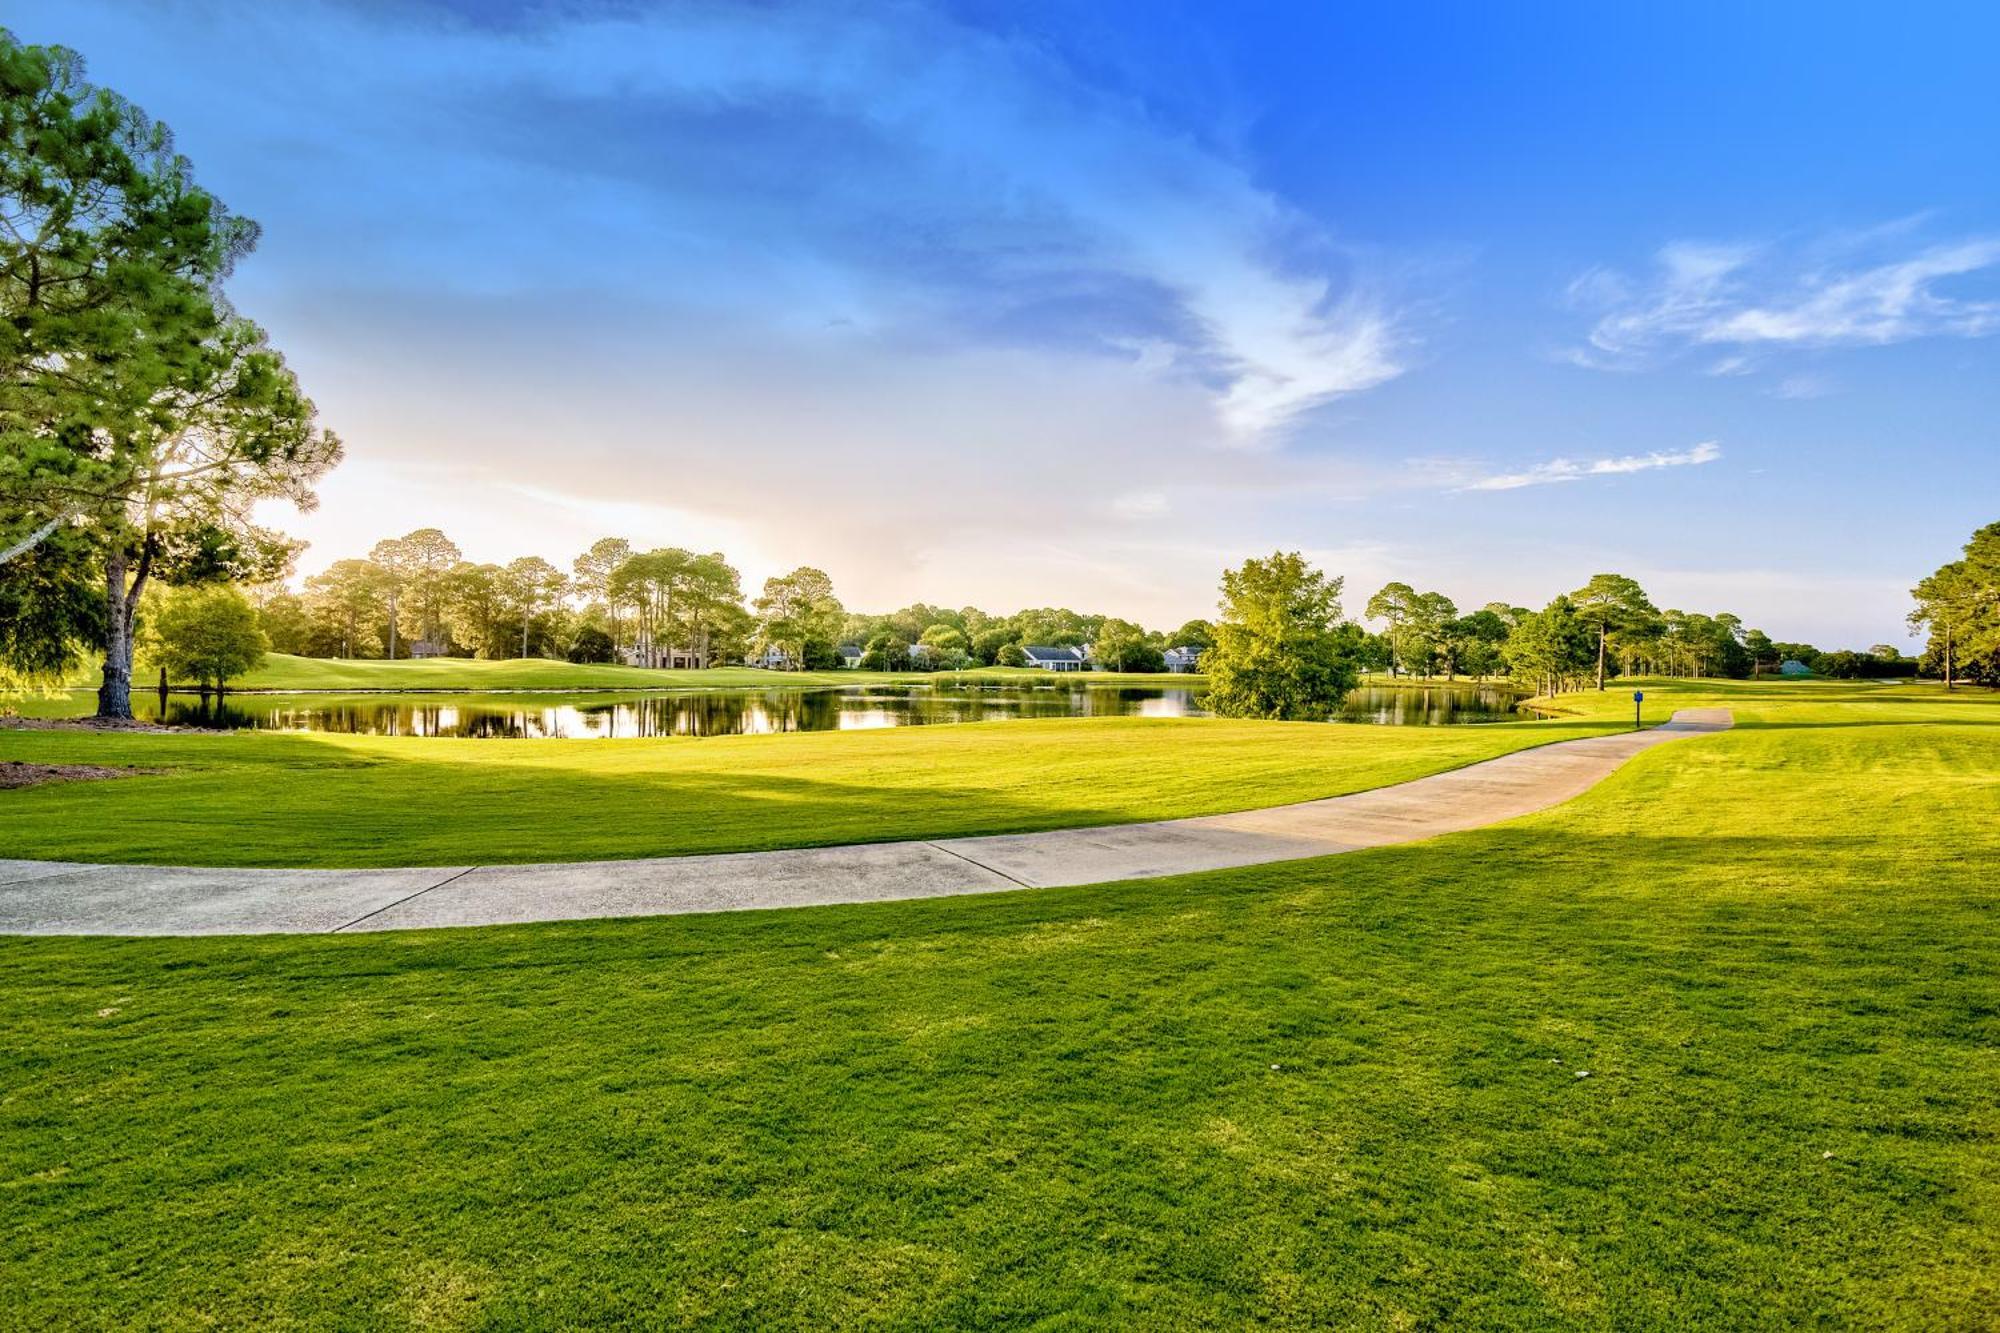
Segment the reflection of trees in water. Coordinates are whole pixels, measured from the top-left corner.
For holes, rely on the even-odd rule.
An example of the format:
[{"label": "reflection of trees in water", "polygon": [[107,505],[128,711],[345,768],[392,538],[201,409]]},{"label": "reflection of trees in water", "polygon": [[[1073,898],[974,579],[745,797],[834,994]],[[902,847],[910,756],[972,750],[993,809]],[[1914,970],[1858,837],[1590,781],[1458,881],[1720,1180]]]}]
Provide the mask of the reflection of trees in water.
[{"label": "reflection of trees in water", "polygon": [[1134,687],[1004,688],[910,686],[906,687],[668,694],[618,699],[573,698],[544,704],[445,697],[435,699],[324,699],[301,696],[230,695],[149,697],[147,713],[176,725],[394,736],[497,738],[592,738],[695,737],[925,725],[1018,718],[1197,714],[1190,689]]},{"label": "reflection of trees in water", "polygon": [[1463,685],[1428,687],[1364,687],[1351,692],[1340,709],[1341,720],[1403,725],[1436,725],[1508,720],[1518,716],[1515,706],[1521,694],[1498,686]]}]

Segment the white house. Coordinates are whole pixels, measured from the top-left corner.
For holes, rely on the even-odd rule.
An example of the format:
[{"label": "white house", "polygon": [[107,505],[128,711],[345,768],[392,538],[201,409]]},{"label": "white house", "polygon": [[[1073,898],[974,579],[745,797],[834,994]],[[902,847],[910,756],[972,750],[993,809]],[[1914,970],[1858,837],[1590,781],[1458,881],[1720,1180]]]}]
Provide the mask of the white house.
[{"label": "white house", "polygon": [[850,643],[845,643],[838,646],[836,652],[841,662],[843,667],[850,669],[858,668],[865,653],[864,647]]},{"label": "white house", "polygon": [[408,642],[408,656],[412,658],[439,658],[447,655],[447,645],[442,642],[422,639]]},{"label": "white house", "polygon": [[648,643],[620,650],[620,656],[628,666],[667,669],[706,669],[711,663],[706,653],[684,648],[659,647]]},{"label": "white house", "polygon": [[1787,659],[1779,665],[1779,675],[1787,677],[1799,677],[1808,676],[1812,674],[1809,668],[1799,661],[1792,659]]},{"label": "white house", "polygon": [[790,670],[794,665],[794,658],[788,651],[777,645],[773,644],[766,646],[761,653],[746,659],[748,665],[771,670]]},{"label": "white house", "polygon": [[1022,646],[1029,667],[1058,672],[1081,671],[1085,669],[1086,659],[1082,650],[1072,647],[1038,646]]},{"label": "white house", "polygon": [[1172,673],[1190,673],[1197,670],[1200,654],[1198,649],[1188,646],[1178,646],[1167,649],[1163,655],[1166,671]]}]

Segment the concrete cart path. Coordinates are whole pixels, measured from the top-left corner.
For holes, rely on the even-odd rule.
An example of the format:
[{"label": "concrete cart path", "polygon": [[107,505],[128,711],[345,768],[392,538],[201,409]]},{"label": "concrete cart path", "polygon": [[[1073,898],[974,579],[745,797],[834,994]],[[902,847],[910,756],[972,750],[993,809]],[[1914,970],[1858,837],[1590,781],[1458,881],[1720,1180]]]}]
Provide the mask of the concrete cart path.
[{"label": "concrete cart path", "polygon": [[1660,743],[1728,728],[1733,718],[1727,709],[1683,709],[1662,727],[1545,745],[1406,783],[1333,798],[1216,816],[1035,833],[625,861],[370,870],[230,869],[0,860],[0,934],[196,935],[409,929],[863,902],[1105,882],[1268,863],[1406,842],[1503,821],[1553,806],[1582,793],[1640,752]]}]

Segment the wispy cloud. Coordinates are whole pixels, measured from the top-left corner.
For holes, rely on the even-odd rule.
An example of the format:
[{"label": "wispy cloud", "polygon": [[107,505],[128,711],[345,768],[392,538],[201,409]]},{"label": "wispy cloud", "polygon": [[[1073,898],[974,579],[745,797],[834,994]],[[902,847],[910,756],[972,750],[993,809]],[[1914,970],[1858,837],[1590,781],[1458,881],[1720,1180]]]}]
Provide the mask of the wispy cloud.
[{"label": "wispy cloud", "polygon": [[960,20],[944,7],[819,5],[537,6],[504,22],[464,22],[402,8],[302,2],[277,9],[108,9],[105,22],[144,25],[158,50],[235,51],[231,110],[176,113],[185,141],[239,138],[242,123],[283,127],[266,193],[330,221],[341,241],[273,225],[303,255],[341,253],[340,283],[351,283],[354,234],[379,251],[361,265],[384,280],[568,302],[576,290],[661,294],[692,306],[761,311],[771,323],[879,339],[900,354],[977,345],[1116,357],[1136,379],[1202,387],[1216,445],[1266,446],[1303,412],[1399,375],[1402,318],[1349,247],[1265,186],[1232,148],[1161,121],[1143,102],[1029,37]]},{"label": "wispy cloud", "polygon": [[[1652,272],[1641,279],[1603,268],[1589,270],[1570,285],[1570,302],[1599,316],[1572,360],[1598,368],[1631,368],[1655,357],[1705,347],[1728,349],[1710,373],[1742,373],[1756,353],[1773,349],[1887,345],[1927,337],[1975,338],[2000,332],[2000,297],[1957,290],[1963,280],[1978,284],[2000,269],[2000,236],[1970,237],[1908,251],[1910,227],[1898,225],[1825,240],[1788,252],[1780,247],[1679,242],[1661,248]],[[1892,244],[1904,247],[1904,253],[1886,253]]]},{"label": "wispy cloud", "polygon": [[1483,476],[1460,484],[1456,489],[1464,491],[1501,491],[1540,485],[1573,482],[1590,478],[1623,475],[1668,468],[1701,465],[1721,459],[1723,450],[1714,441],[1706,441],[1682,451],[1663,451],[1596,459],[1556,458],[1521,471]]}]

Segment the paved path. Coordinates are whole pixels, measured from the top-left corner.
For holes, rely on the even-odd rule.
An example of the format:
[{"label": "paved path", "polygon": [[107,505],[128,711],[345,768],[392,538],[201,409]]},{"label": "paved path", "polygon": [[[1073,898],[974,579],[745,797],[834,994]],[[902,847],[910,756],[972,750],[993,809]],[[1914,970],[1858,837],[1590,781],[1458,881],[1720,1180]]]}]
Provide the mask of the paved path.
[{"label": "paved path", "polygon": [[1399,785],[1299,804],[1201,818],[1010,835],[641,860],[495,866],[363,870],[224,869],[0,860],[0,934],[175,935],[383,930],[847,903],[1094,883],[1267,863],[1407,842],[1511,819],[1561,803],[1588,789],[1640,751],[1681,737],[1726,729],[1733,721],[1727,709],[1684,709],[1662,727],[1546,745]]}]

